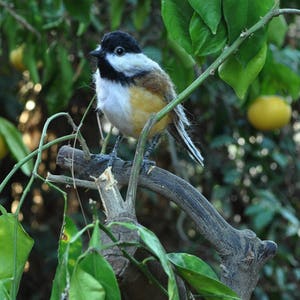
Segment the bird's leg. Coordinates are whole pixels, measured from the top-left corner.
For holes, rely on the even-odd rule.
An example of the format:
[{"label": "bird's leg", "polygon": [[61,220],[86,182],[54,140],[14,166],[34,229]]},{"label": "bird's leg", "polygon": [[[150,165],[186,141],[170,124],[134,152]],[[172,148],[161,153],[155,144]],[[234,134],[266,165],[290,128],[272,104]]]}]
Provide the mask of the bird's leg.
[{"label": "bird's leg", "polygon": [[145,152],[144,156],[144,160],[149,160],[149,158],[152,153],[155,149],[160,139],[161,135],[162,134],[156,134],[151,141],[148,146]]},{"label": "bird's leg", "polygon": [[151,168],[151,167],[155,166],[155,161],[150,160],[149,158],[152,153],[155,149],[160,139],[161,135],[162,134],[156,134],[151,141],[148,146],[146,150],[143,158],[142,169],[146,173],[148,173]]},{"label": "bird's leg", "polygon": [[120,142],[123,136],[120,134],[119,134],[116,139],[116,141],[114,145],[113,149],[109,156],[110,157],[108,163],[108,167],[112,167],[113,165],[114,160],[118,159],[117,158],[117,154]]}]

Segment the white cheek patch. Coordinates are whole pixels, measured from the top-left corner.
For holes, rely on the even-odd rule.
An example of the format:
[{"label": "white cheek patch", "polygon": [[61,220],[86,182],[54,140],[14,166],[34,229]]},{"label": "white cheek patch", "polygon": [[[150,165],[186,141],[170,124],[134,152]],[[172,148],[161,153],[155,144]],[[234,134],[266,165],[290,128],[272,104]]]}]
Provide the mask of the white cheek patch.
[{"label": "white cheek patch", "polygon": [[117,71],[122,73],[126,76],[130,77],[135,75],[143,71],[149,71],[155,69],[160,69],[160,67],[157,63],[150,59],[142,53],[126,53],[125,55],[119,56],[115,54],[109,53],[108,53],[106,57],[107,60],[112,67]]}]

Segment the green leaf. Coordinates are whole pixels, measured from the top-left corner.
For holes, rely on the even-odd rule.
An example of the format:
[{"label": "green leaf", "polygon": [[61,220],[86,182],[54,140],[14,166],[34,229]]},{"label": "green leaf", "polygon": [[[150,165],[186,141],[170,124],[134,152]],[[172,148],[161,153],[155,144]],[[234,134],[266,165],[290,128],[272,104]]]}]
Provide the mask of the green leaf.
[{"label": "green leaf", "polygon": [[[30,153],[27,147],[24,145],[21,134],[15,126],[4,118],[0,117],[0,134],[4,139],[6,144],[9,149],[10,152],[15,159],[16,161],[20,161],[23,159]],[[22,165],[21,169],[24,174],[28,176],[30,176],[31,173],[33,169],[33,165],[32,160],[31,160],[26,163]]]},{"label": "green leaf", "polygon": [[229,41],[230,44],[244,31],[252,26],[274,6],[274,0],[263,0],[265,1],[257,0],[245,0],[237,2],[236,0],[223,0],[223,12],[225,20],[227,25]]},{"label": "green leaf", "polygon": [[81,21],[79,22],[87,23],[90,21],[91,13],[91,5],[92,5],[94,1],[93,0],[77,1],[67,0],[63,0],[64,5],[67,11],[69,12],[70,16],[76,20]]},{"label": "green leaf", "polygon": [[206,299],[212,300],[227,299],[240,299],[235,292],[225,285],[218,280],[217,276],[213,270],[204,261],[197,257],[189,254],[183,253],[172,253],[168,255],[168,259],[175,265],[176,269],[180,276],[186,280],[198,293]]},{"label": "green leaf", "polygon": [[135,26],[137,30],[141,30],[142,29],[144,24],[145,24],[145,20],[146,20],[150,12],[151,8],[151,0],[139,0],[135,8],[132,13],[134,26]]},{"label": "green leaf", "polygon": [[268,207],[275,209],[279,204],[280,203],[278,198],[276,197],[274,193],[269,190],[265,190],[259,189],[258,191],[257,189],[255,193],[257,197],[266,201],[267,201],[268,205]]},{"label": "green leaf", "polygon": [[287,165],[289,161],[289,156],[288,156],[276,151],[272,153],[272,157],[278,164],[281,168],[285,168]]},{"label": "green leaf", "polygon": [[179,300],[179,296],[175,276],[172,267],[169,261],[165,250],[158,239],[155,234],[148,229],[142,226],[131,223],[115,222],[110,225],[117,224],[123,226],[132,230],[137,230],[142,240],[147,246],[152,253],[158,258],[165,272],[168,276],[168,291],[169,299],[175,300]]},{"label": "green leaf", "polygon": [[72,300],[79,300],[94,299],[105,300],[106,298],[105,291],[102,285],[91,275],[80,268],[78,268],[72,277],[70,289],[69,294],[69,299]]},{"label": "green leaf", "polygon": [[11,299],[11,298],[8,291],[5,286],[5,284],[6,280],[0,280],[0,299],[7,300]]},{"label": "green leaf", "polygon": [[162,0],[162,8],[161,8],[163,20],[168,32],[169,37],[176,42],[185,49],[188,53],[192,54],[192,43],[190,38],[188,34],[190,21],[193,14],[193,10],[187,1],[177,0]]},{"label": "green leaf", "polygon": [[256,229],[257,230],[259,231],[263,229],[271,223],[274,218],[275,214],[275,211],[271,210],[260,210],[260,212],[254,216],[253,221],[253,223]]},{"label": "green leaf", "polygon": [[190,23],[190,27],[189,30],[192,42],[193,49],[193,53],[197,56],[204,56],[217,53],[221,51],[224,47],[226,43],[227,39],[226,29],[223,22],[219,23],[218,31],[213,35],[210,30],[197,13],[194,13]]},{"label": "green leaf", "polygon": [[276,46],[280,47],[283,45],[288,28],[288,26],[285,19],[283,15],[280,15],[280,16],[273,18],[269,23],[267,32],[268,40],[270,43],[274,43]]},{"label": "green leaf", "polygon": [[110,25],[112,30],[113,30],[117,29],[120,25],[122,16],[124,11],[125,1],[123,0],[111,0],[110,3],[109,9],[110,15]]},{"label": "green leaf", "polygon": [[[225,21],[226,21],[228,33],[229,43],[230,44],[237,39],[240,34],[252,26],[259,21],[261,17],[265,15],[274,5],[274,0],[247,0],[239,1],[237,6],[236,0],[223,0],[223,12]],[[244,65],[258,53],[266,39],[266,30],[264,28],[256,32],[243,43],[239,50],[237,54],[237,58],[242,65]]]},{"label": "green leaf", "polygon": [[1,22],[2,32],[5,34],[6,42],[8,46],[9,51],[11,51],[16,48],[17,44],[21,41],[18,40],[18,33],[19,33],[18,29],[19,25],[16,21],[14,17],[8,14],[1,20]]},{"label": "green leaf", "polygon": [[271,191],[267,190],[256,190],[255,193],[256,199],[256,203],[253,204],[247,207],[245,211],[245,215],[251,216],[251,219],[256,230],[260,231],[270,224],[274,218],[274,217],[281,209],[281,205],[278,199]]},{"label": "green leaf", "polygon": [[297,218],[296,213],[297,212],[292,212],[291,209],[286,208],[282,207],[279,212],[280,212],[281,216],[287,220],[289,222],[294,225],[298,227],[300,226],[300,220]]},{"label": "green leaf", "polygon": [[68,263],[68,265],[67,263],[69,273],[72,274],[77,259],[80,255],[82,251],[82,242],[81,238],[77,238],[74,242],[70,243],[73,237],[77,235],[78,231],[78,230],[72,219],[67,216],[65,218],[65,224],[63,230],[62,235],[60,239],[58,253],[58,259],[60,264],[64,258],[64,257],[67,253]]},{"label": "green leaf", "polygon": [[249,6],[249,1],[253,1],[254,0],[249,0],[239,1],[238,6],[236,0],[223,0],[223,13],[225,21],[227,25],[228,36],[229,40],[229,44],[233,43],[233,42],[247,27],[248,12]]},{"label": "green leaf", "polygon": [[[170,55],[170,49],[164,49],[163,56],[163,61],[164,67],[167,71],[175,85],[178,92],[184,90],[195,78],[195,74],[193,66],[195,65],[195,61],[191,57],[180,45],[169,39],[168,44],[172,51]],[[180,64],[182,72],[178,72],[178,65]]]},{"label": "green leaf", "polygon": [[79,232],[73,222],[70,218],[66,216],[65,218],[65,222],[61,237],[59,242],[58,257],[58,265],[56,271],[55,277],[53,283],[51,295],[51,300],[61,299],[61,295],[64,293],[66,288],[69,284],[70,277],[73,272],[77,260],[81,253],[82,249],[82,243],[81,239],[76,239],[76,241],[70,244],[70,240]]},{"label": "green leaf", "polygon": [[216,34],[219,23],[220,23],[222,14],[221,9],[221,0],[209,0],[211,1],[203,0],[188,0],[190,4],[196,12],[200,15],[203,22],[207,25],[210,30],[212,34]]},{"label": "green leaf", "polygon": [[85,254],[80,257],[75,268],[71,279],[70,290],[70,299],[82,300],[89,299],[104,299],[117,300],[121,299],[120,293],[115,275],[112,268],[108,262],[97,252],[90,250],[88,250]]},{"label": "green leaf", "polygon": [[236,54],[236,57],[240,64],[244,67],[255,57],[259,55],[260,49],[262,49],[266,43],[267,37],[265,28],[264,28],[257,31],[251,36],[246,39],[240,47]]},{"label": "green leaf", "polygon": [[255,79],[263,67],[266,59],[267,50],[267,46],[265,43],[260,50],[248,63],[244,68],[242,65],[234,55],[230,56],[223,64],[221,64],[218,70],[220,78],[228,84],[234,89],[236,94],[239,98],[243,100],[250,85]]},{"label": "green leaf", "polygon": [[169,277],[168,284],[168,289],[169,299],[179,299],[179,298],[175,277],[172,268],[167,258],[167,255],[164,249],[159,240],[154,234],[154,233],[147,229],[147,228],[139,226],[138,229],[140,236],[143,241],[158,258],[164,270],[168,276]]},{"label": "green leaf", "polygon": [[1,243],[0,252],[0,279],[11,296],[12,293],[16,295],[18,290],[19,285],[24,268],[26,262],[33,245],[33,241],[25,231],[17,219],[13,214],[6,214],[0,216],[0,239]]},{"label": "green leaf", "polygon": [[197,270],[197,272],[202,273],[211,278],[218,280],[218,276],[217,275],[210,266],[201,259],[198,257],[190,254],[184,253],[171,253],[167,254],[168,259],[177,267],[183,268],[189,270]]},{"label": "green leaf", "polygon": [[99,251],[102,249],[101,238],[99,227],[97,221],[96,224],[95,224],[91,238],[89,242],[89,247],[92,248],[93,248]]},{"label": "green leaf", "polygon": [[[261,93],[266,95],[277,94],[284,96],[291,96],[293,100],[297,100],[299,98],[300,90],[300,77],[292,67],[298,64],[293,62],[299,61],[300,55],[299,51],[290,55],[292,53],[285,48],[283,51],[281,51],[282,56],[276,53],[274,55],[271,50],[268,53],[266,62],[259,77],[261,83],[260,87]],[[287,61],[288,65],[287,67],[285,60]]]}]

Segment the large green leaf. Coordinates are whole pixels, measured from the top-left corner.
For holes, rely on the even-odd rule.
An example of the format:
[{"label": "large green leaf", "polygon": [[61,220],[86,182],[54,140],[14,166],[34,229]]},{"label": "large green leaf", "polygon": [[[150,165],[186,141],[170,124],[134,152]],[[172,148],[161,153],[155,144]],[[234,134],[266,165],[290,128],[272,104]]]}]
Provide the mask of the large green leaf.
[{"label": "large green leaf", "polygon": [[96,224],[94,227],[93,232],[91,238],[89,242],[89,247],[98,250],[96,251],[101,251],[102,247],[101,239],[101,235],[99,227],[97,223]]},{"label": "large green leaf", "polygon": [[244,0],[240,1],[232,0],[223,0],[223,12],[225,20],[227,25],[229,41],[230,44],[245,30],[253,25],[272,8],[274,4],[274,0],[263,0],[265,1],[257,0]]},{"label": "large green leaf", "polygon": [[222,14],[221,9],[221,0],[209,0],[211,1],[203,0],[188,0],[190,4],[193,8],[201,17],[203,21],[208,27],[210,30],[212,34],[216,34],[218,26],[220,22]]},{"label": "large green leaf", "polygon": [[188,34],[190,21],[193,14],[193,10],[187,1],[177,0],[162,0],[162,6],[161,8],[163,20],[168,32],[170,38],[175,41],[185,49],[188,53],[192,54],[192,45],[191,40]]},{"label": "large green leaf", "polygon": [[[176,87],[176,92],[180,92],[186,88],[195,78],[195,73],[194,69],[195,61],[191,57],[180,45],[170,39],[168,42],[169,48],[164,49],[163,58],[164,66],[170,76]],[[181,67],[181,72],[178,72],[178,65],[182,66]],[[171,56],[170,53],[170,48],[171,50]]]},{"label": "large green leaf", "polygon": [[228,299],[236,300],[240,299],[235,292],[225,285],[219,281],[217,276],[213,270],[203,261],[199,258],[195,256],[189,254],[183,253],[172,253],[168,254],[168,258],[175,266],[177,271],[180,275],[184,279],[204,298],[210,300]]},{"label": "large green leaf", "polygon": [[267,51],[267,46],[265,43],[258,53],[249,61],[245,67],[244,67],[234,55],[230,56],[219,68],[218,70],[220,78],[227,83],[234,89],[236,94],[239,98],[243,100],[250,85],[255,79],[259,73],[262,69],[265,63]]},{"label": "large green leaf", "polygon": [[5,286],[5,282],[4,280],[0,280],[0,299],[6,300],[11,299],[8,291]]},{"label": "large green leaf", "polygon": [[[29,153],[29,152],[28,148],[24,145],[22,138],[22,136],[18,129],[11,123],[7,120],[1,117],[0,118],[0,134],[3,138],[10,152],[15,159],[16,161],[20,161],[26,157]],[[21,170],[28,176],[30,175],[33,169],[33,165],[32,160],[31,160],[26,163],[22,165]]]},{"label": "large green leaf", "polygon": [[105,300],[106,298],[105,291],[103,287],[99,281],[98,281],[91,275],[79,266],[80,267],[76,268],[75,272],[72,277],[70,289],[69,294],[69,299],[72,300],[83,300],[90,299]]},{"label": "large green leaf", "polygon": [[120,293],[115,275],[113,270],[109,263],[97,252],[95,250],[89,249],[85,254],[80,257],[77,263],[75,268],[71,279],[70,292],[70,299],[82,300],[89,299],[104,299],[117,300],[121,299]]},{"label": "large green leaf", "polygon": [[[223,13],[227,26],[228,33],[229,43],[230,44],[243,32],[252,26],[274,6],[274,0],[245,0],[241,1],[231,0],[223,0]],[[256,32],[243,43],[238,52],[236,56],[239,61],[243,66],[247,64],[251,58],[255,56],[261,48],[266,39],[266,29],[264,28]]]},{"label": "large green leaf", "polygon": [[11,296],[12,292],[16,295],[18,290],[19,285],[24,268],[26,262],[34,242],[25,231],[17,219],[13,214],[4,214],[0,216],[0,239],[1,243],[0,250],[0,280],[2,283],[1,293],[4,294],[8,292]]},{"label": "large green leaf", "polygon": [[267,34],[269,42],[273,43],[277,46],[280,47],[283,45],[288,28],[288,26],[285,19],[283,15],[281,15],[279,16],[274,18],[270,21],[268,25],[268,29]]},{"label": "large green leaf", "polygon": [[300,56],[299,50],[294,52],[284,48],[285,58],[281,57],[277,57],[276,52],[273,54],[270,50],[268,53],[266,62],[259,77],[260,81],[260,94],[278,94],[284,96],[290,96],[294,100],[299,99],[300,89],[300,77],[297,73],[297,70],[293,70],[299,60]]},{"label": "large green leaf", "polygon": [[192,41],[193,51],[194,55],[199,56],[204,56],[216,53],[221,51],[224,47],[226,43],[227,39],[226,29],[223,22],[220,22],[216,34],[212,34],[210,30],[197,13],[194,13],[190,23],[190,27],[189,30]]},{"label": "large green leaf", "polygon": [[248,216],[251,216],[251,219],[256,230],[259,231],[263,229],[271,223],[275,215],[280,212],[281,206],[279,199],[275,195],[274,193],[269,190],[255,190],[255,194],[257,201],[246,208],[245,214]]},{"label": "large green leaf", "polygon": [[179,300],[179,296],[175,276],[172,267],[169,261],[165,250],[158,239],[155,234],[148,229],[140,225],[137,225],[133,223],[115,222],[110,224],[118,224],[124,226],[129,229],[138,231],[141,239],[146,244],[149,249],[149,251],[153,253],[159,260],[164,270],[168,277],[168,295],[170,300]]}]

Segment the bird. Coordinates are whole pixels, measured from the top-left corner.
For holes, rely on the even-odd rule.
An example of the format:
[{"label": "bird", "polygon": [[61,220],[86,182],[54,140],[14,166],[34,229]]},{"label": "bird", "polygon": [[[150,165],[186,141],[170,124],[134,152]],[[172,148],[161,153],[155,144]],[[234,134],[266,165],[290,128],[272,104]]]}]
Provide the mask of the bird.
[{"label": "bird", "polygon": [[[117,30],[105,34],[100,43],[94,50],[90,52],[91,56],[96,57],[97,67],[93,75],[93,80],[95,87],[97,102],[97,106],[96,110],[102,112],[113,126],[117,128],[122,134],[129,137],[138,138],[145,124],[151,115],[159,111],[167,104],[175,98],[176,94],[174,85],[168,74],[161,68],[159,64],[144,54],[137,41],[133,36],[126,32]],[[149,134],[149,138],[161,133],[166,130],[174,137],[176,141],[184,146],[187,150],[190,156],[203,167],[203,157],[191,139],[187,131],[190,126],[190,122],[186,116],[183,106],[179,104],[163,118],[153,126]]]}]

